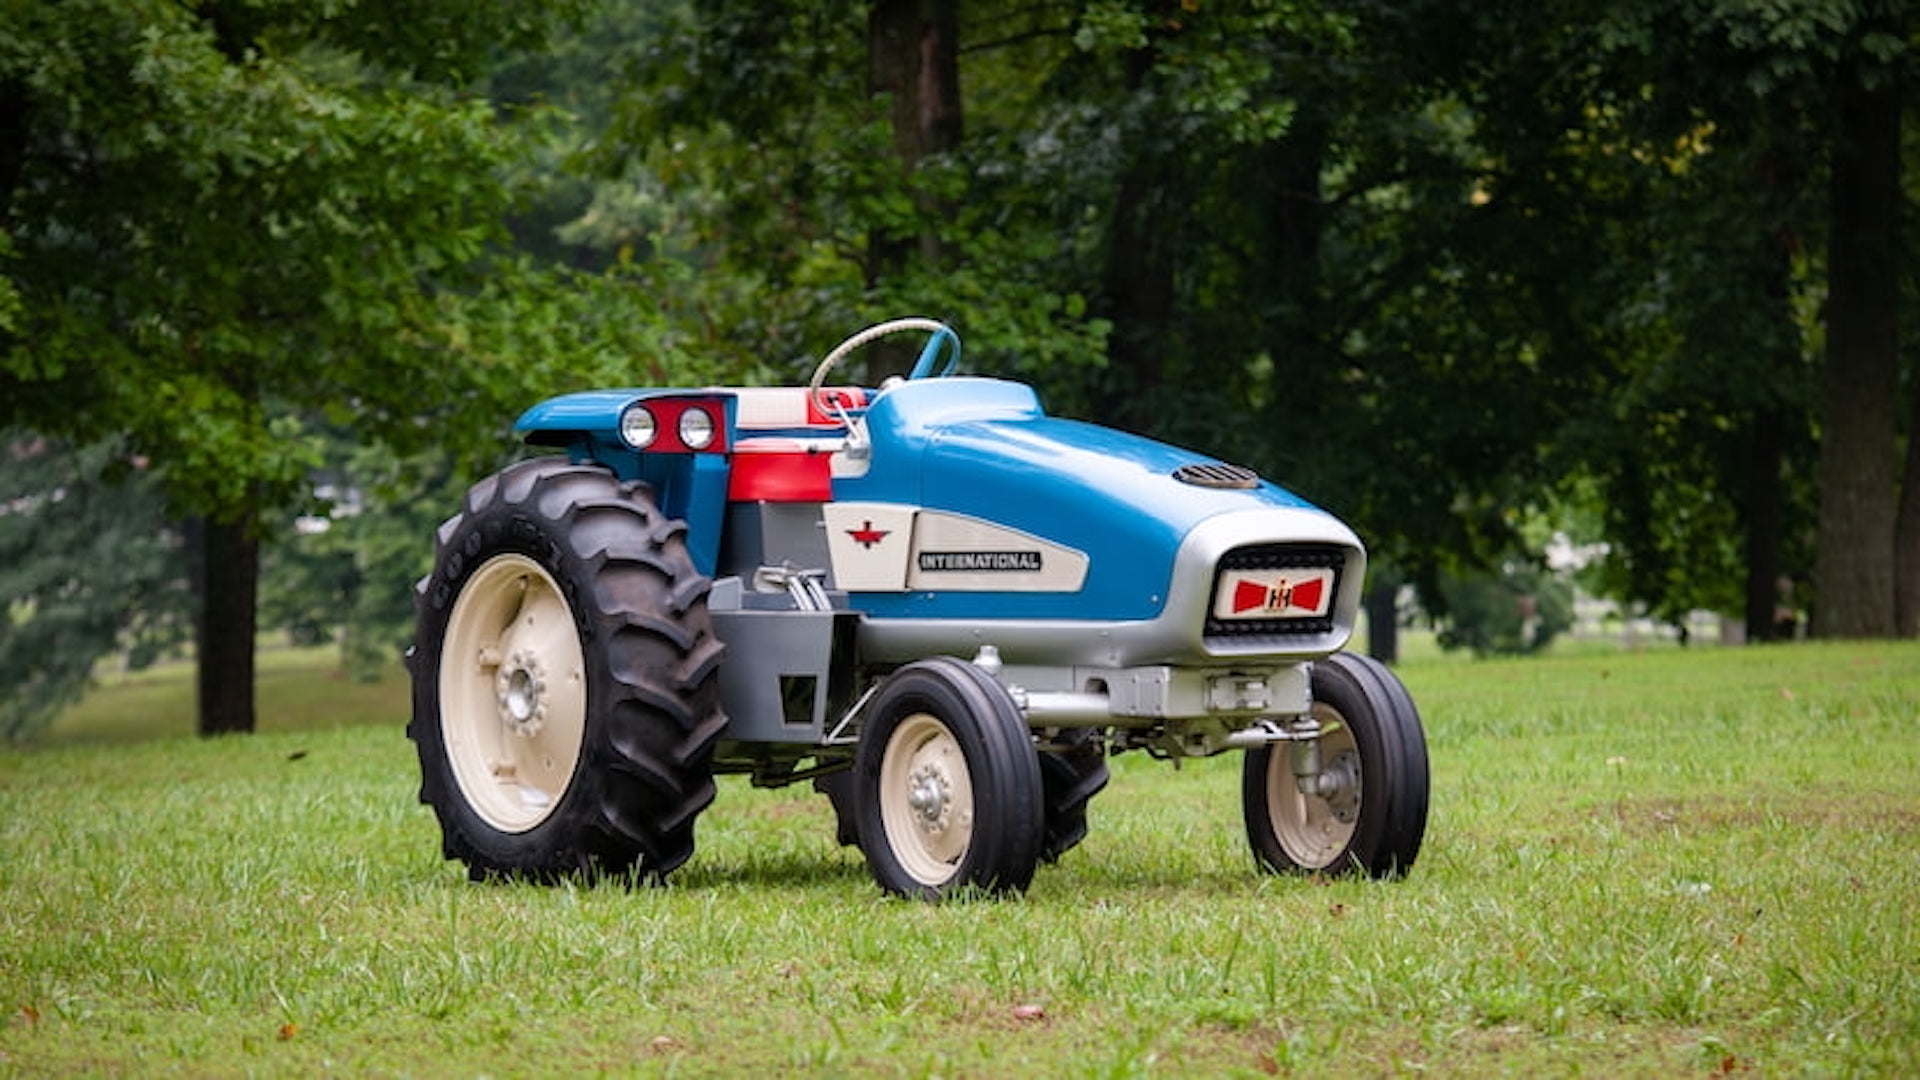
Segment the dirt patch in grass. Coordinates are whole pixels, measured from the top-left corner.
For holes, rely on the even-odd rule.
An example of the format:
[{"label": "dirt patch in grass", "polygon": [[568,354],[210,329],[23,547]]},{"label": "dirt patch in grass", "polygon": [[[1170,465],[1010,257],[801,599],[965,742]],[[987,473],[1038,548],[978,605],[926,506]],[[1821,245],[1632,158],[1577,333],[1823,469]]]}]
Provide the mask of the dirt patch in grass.
[{"label": "dirt patch in grass", "polygon": [[1920,811],[1907,806],[1885,804],[1885,795],[1854,795],[1832,792],[1768,796],[1702,795],[1683,798],[1651,796],[1616,800],[1601,811],[1635,835],[1724,831],[1837,830],[1882,834],[1920,831]]}]

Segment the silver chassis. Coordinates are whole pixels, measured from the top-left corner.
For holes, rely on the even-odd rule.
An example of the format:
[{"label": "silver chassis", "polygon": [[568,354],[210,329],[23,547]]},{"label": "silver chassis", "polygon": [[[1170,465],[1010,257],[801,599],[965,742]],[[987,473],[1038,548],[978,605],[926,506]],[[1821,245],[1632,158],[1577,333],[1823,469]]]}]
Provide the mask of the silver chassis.
[{"label": "silver chassis", "polygon": [[[818,586],[819,571],[764,568],[749,582],[732,577],[716,582],[712,603],[718,632],[736,654],[752,657],[752,663],[722,665],[722,682],[731,724],[715,760],[718,770],[753,772],[758,783],[788,783],[837,768],[857,740],[861,713],[870,694],[834,699],[827,689],[855,653],[859,667],[872,674],[933,654],[967,657],[1006,687],[1044,750],[1061,731],[1077,728],[1106,729],[1111,752],[1139,749],[1174,761],[1282,742],[1309,743],[1323,733],[1311,716],[1311,663],[1345,645],[1357,613],[1366,555],[1353,533],[1336,520],[1314,511],[1270,508],[1217,515],[1192,528],[1176,553],[1171,583],[1159,617],[1136,621],[885,619],[854,615]],[[1337,544],[1347,549],[1329,632],[1280,638],[1209,639],[1204,633],[1217,562],[1237,547],[1278,541]],[[749,596],[784,593],[793,607],[784,612],[755,610]],[[795,706],[794,679],[805,682],[801,706]]]}]

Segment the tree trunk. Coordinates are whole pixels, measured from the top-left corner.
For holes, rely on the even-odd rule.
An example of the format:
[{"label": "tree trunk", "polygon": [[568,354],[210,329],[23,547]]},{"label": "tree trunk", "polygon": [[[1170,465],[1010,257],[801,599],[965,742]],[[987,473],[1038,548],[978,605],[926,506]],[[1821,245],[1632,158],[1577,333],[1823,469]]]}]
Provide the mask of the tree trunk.
[{"label": "tree trunk", "polygon": [[1167,378],[1166,361],[1175,297],[1175,245],[1171,223],[1159,213],[1164,196],[1174,186],[1169,170],[1155,161],[1138,161],[1126,167],[1116,195],[1103,274],[1103,292],[1112,326],[1108,339],[1108,358],[1114,378],[1096,400],[1096,421],[1135,431],[1147,431],[1162,404],[1155,396]]},{"label": "tree trunk", "polygon": [[[909,176],[928,157],[958,150],[962,136],[962,110],[958,72],[958,0],[872,0],[868,12],[868,92],[874,97],[887,97],[895,154]],[[916,195],[923,225],[912,235],[898,235],[876,228],[868,231],[865,276],[869,288],[902,272],[915,258],[930,267],[950,256],[934,223],[945,219],[944,208]],[[867,385],[876,385],[883,376],[904,370],[914,358],[915,351],[897,340],[880,342],[865,350]]]},{"label": "tree trunk", "polygon": [[1920,637],[1920,377],[1915,377],[1912,389],[1912,412],[1907,435],[1907,451],[1901,500],[1896,529],[1896,630],[1903,637]]},{"label": "tree trunk", "polygon": [[0,203],[0,224],[11,229],[13,222],[11,208],[13,204],[12,193],[16,190],[27,163],[33,96],[24,80],[10,79],[0,83],[0,194],[6,197]]},{"label": "tree trunk", "polygon": [[[930,156],[952,152],[961,146],[963,113],[959,85],[957,0],[872,0],[868,15],[869,94],[887,97],[895,152],[908,173]],[[898,269],[916,251],[923,262],[936,266],[942,257],[942,239],[935,229],[927,227],[910,237],[876,235],[870,238],[871,275]],[[921,205],[929,221],[938,220],[939,206]]]},{"label": "tree trunk", "polygon": [[1784,497],[1780,475],[1783,457],[1783,418],[1779,408],[1768,405],[1757,408],[1750,422],[1750,430],[1745,450],[1746,464],[1744,512],[1746,581],[1744,619],[1747,643],[1761,643],[1785,636],[1778,619],[1780,603],[1780,542],[1784,516]]},{"label": "tree trunk", "polygon": [[[1133,431],[1149,431],[1161,405],[1155,394],[1166,380],[1166,363],[1175,297],[1178,222],[1165,203],[1178,188],[1175,166],[1166,156],[1135,138],[1121,171],[1109,220],[1107,250],[1102,273],[1102,314],[1112,322],[1107,348],[1111,378],[1095,391],[1092,420]],[[1140,92],[1153,68],[1155,52],[1151,44],[1127,54],[1125,78],[1129,93]]]},{"label": "tree trunk", "polygon": [[1745,640],[1750,644],[1794,637],[1796,616],[1783,620],[1783,599],[1791,612],[1791,591],[1783,598],[1781,554],[1787,514],[1787,493],[1784,480],[1788,416],[1776,390],[1802,362],[1802,336],[1794,311],[1793,267],[1804,247],[1790,220],[1789,209],[1805,185],[1805,170],[1797,154],[1772,149],[1761,156],[1753,180],[1765,192],[1774,217],[1770,240],[1764,248],[1766,316],[1775,325],[1776,343],[1768,352],[1767,378],[1758,381],[1759,396],[1749,399],[1742,463],[1740,519],[1745,532]]},{"label": "tree trunk", "polygon": [[1397,619],[1397,600],[1400,584],[1397,575],[1376,574],[1363,595],[1363,606],[1366,612],[1368,628],[1368,653],[1372,658],[1387,664],[1398,663],[1399,629]]},{"label": "tree trunk", "polygon": [[1830,189],[1829,297],[1820,458],[1816,474],[1820,500],[1815,573],[1815,634],[1822,637],[1887,637],[1895,632],[1895,534],[1898,502],[1897,439],[1899,266],[1896,243],[1900,206],[1901,104],[1899,80],[1887,79],[1871,89],[1852,81],[1842,89]]},{"label": "tree trunk", "polygon": [[200,607],[196,628],[198,708],[197,732],[203,736],[252,732],[256,727],[254,646],[260,541],[251,511],[239,523],[200,521],[197,528],[198,554],[196,578]]}]

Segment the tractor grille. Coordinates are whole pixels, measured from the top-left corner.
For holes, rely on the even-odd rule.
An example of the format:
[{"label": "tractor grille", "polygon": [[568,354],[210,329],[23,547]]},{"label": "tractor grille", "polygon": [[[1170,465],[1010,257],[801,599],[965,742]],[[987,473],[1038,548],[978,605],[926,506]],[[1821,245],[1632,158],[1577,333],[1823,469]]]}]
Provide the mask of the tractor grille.
[{"label": "tractor grille", "polygon": [[1349,552],[1336,544],[1278,544],[1251,545],[1231,550],[1218,562],[1204,633],[1209,638],[1237,641],[1266,636],[1295,637],[1330,633],[1334,628],[1334,613]]}]

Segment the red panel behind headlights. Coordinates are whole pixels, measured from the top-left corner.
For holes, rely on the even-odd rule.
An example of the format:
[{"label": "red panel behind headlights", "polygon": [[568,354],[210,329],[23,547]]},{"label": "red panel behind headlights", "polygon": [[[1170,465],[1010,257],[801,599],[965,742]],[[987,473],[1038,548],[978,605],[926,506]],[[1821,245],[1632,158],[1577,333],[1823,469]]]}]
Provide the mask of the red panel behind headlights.
[{"label": "red panel behind headlights", "polygon": [[[655,418],[657,433],[652,444],[645,448],[646,453],[725,453],[729,448],[725,405],[720,399],[696,399],[654,398],[644,404]],[[679,432],[680,416],[694,406],[703,409],[713,421],[714,438],[708,445],[696,451],[688,447],[682,442]]]}]

